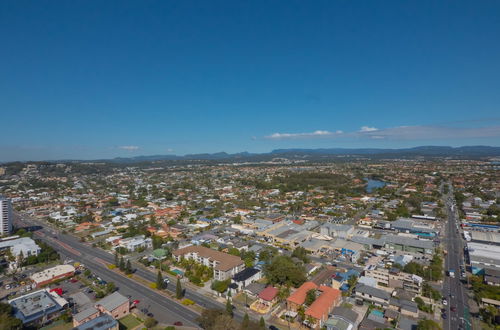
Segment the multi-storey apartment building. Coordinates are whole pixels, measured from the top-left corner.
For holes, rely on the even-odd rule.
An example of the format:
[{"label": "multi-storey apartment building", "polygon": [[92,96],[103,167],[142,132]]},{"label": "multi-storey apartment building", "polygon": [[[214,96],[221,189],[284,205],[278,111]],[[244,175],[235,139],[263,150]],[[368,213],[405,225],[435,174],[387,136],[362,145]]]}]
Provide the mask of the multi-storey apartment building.
[{"label": "multi-storey apartment building", "polygon": [[10,200],[0,195],[0,236],[2,236],[10,234],[12,230],[12,226],[13,218],[11,202]]},{"label": "multi-storey apartment building", "polygon": [[374,278],[377,282],[380,285],[391,288],[402,288],[407,291],[419,294],[421,293],[423,280],[421,277],[411,274],[403,272],[398,269],[389,269],[378,267],[372,266],[365,269],[365,276]]},{"label": "multi-storey apartment building", "polygon": [[232,255],[201,246],[189,246],[172,252],[177,261],[179,261],[183,258],[188,259],[192,259],[199,263],[213,268],[214,272],[214,279],[217,280],[222,281],[230,278],[241,271],[245,268],[244,262],[240,257]]}]

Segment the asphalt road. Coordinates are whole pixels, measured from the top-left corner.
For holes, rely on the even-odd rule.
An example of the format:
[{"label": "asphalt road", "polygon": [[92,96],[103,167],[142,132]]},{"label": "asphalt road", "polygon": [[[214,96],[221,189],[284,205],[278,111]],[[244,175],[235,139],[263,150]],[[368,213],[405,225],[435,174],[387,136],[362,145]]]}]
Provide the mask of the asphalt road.
[{"label": "asphalt road", "polygon": [[[189,309],[160,295],[153,290],[142,286],[130,279],[118,275],[105,267],[102,261],[113,264],[114,262],[114,255],[98,248],[94,248],[88,245],[78,241],[75,237],[59,232],[52,228],[48,228],[46,224],[37,220],[23,215],[21,220],[20,216],[16,215],[18,221],[25,225],[43,227],[35,232],[44,234],[44,237],[39,237],[56,249],[76,261],[81,262],[96,273],[105,275],[110,274],[120,277],[121,283],[114,279],[112,281],[122,290],[121,286],[127,286],[136,288],[137,294],[132,294],[133,298],[141,300],[138,294],[147,292],[154,295],[149,298],[149,305],[154,306],[160,301],[166,301],[169,303],[162,303],[169,311],[182,317],[186,322],[180,319],[185,325],[194,324],[194,319],[198,316]],[[211,298],[190,289],[184,287],[185,291],[185,297],[195,302],[203,308],[217,309],[221,309],[225,310],[225,305],[218,302]],[[140,277],[150,282],[156,282],[157,274],[135,266],[135,275]],[[175,293],[176,287],[176,279],[168,274],[171,283],[166,290]],[[240,322],[244,316],[244,312],[235,309],[233,317]],[[164,316],[165,311],[156,314],[152,307],[150,310],[154,314],[158,321],[162,321],[156,315]]]},{"label": "asphalt road", "polygon": [[[464,247],[462,239],[457,228],[458,223],[455,211],[451,208],[453,203],[449,198],[446,204],[448,216],[448,220],[445,228],[446,236],[446,248],[448,252],[445,261],[445,271],[452,269],[456,272],[454,278],[449,277],[447,272],[443,285],[443,297],[447,297],[448,305],[445,307],[448,318],[442,322],[445,330],[454,329],[471,329],[468,321],[464,319],[466,312],[466,308],[468,311],[466,289],[460,279],[460,266],[464,264]],[[452,311],[451,308],[456,308],[456,311]]]},{"label": "asphalt road", "polygon": [[[30,219],[29,220],[23,219],[21,223],[32,226],[35,225],[44,227],[35,232],[36,237],[46,242],[63,255],[81,263],[93,271],[94,274],[109,282],[113,281],[122,295],[130,295],[132,300],[140,300],[138,307],[140,309],[146,308],[149,312],[153,313],[155,319],[162,323],[168,324],[172,324],[177,321],[181,321],[184,325],[189,326],[197,327],[196,320],[198,314],[187,308],[165,297],[153,290],[145,287],[138,283],[107,268],[102,260],[114,263],[114,257],[99,249],[93,248],[79,242],[74,238],[68,235],[58,234],[56,239],[52,230],[43,226],[43,224]],[[154,282],[156,278],[155,275],[153,280],[149,280]],[[108,255],[113,260],[109,260]]]}]

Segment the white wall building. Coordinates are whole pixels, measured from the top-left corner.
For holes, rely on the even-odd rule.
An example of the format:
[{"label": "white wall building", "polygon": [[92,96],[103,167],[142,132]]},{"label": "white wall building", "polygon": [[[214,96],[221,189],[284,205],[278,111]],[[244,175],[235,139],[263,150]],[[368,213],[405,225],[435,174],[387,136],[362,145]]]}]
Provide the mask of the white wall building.
[{"label": "white wall building", "polygon": [[10,249],[12,255],[17,257],[22,254],[24,258],[31,256],[36,256],[40,253],[41,249],[35,242],[34,240],[28,237],[23,237],[13,236],[2,240],[0,240],[0,250],[6,249]]},{"label": "white wall building", "polygon": [[8,199],[0,195],[0,236],[7,235],[11,233],[12,229],[13,216],[12,209],[11,201]]}]

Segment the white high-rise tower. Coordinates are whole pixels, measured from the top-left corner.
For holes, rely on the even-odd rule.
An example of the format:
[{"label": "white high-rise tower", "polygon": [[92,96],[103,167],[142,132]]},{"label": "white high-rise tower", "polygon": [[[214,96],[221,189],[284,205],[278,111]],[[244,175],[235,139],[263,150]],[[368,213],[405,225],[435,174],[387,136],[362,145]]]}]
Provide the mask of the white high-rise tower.
[{"label": "white high-rise tower", "polygon": [[13,217],[11,201],[8,199],[0,195],[0,234],[1,236],[10,234],[12,230]]}]

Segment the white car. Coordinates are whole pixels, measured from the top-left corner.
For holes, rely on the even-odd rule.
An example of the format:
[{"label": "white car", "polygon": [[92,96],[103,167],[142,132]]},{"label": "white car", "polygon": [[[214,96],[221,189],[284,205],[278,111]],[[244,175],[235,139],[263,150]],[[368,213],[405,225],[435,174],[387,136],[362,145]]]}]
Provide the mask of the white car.
[{"label": "white car", "polygon": [[448,303],[446,299],[443,299],[442,302],[442,303],[445,307]]}]

